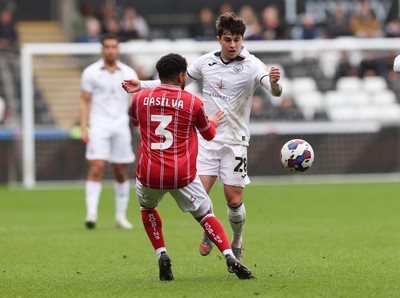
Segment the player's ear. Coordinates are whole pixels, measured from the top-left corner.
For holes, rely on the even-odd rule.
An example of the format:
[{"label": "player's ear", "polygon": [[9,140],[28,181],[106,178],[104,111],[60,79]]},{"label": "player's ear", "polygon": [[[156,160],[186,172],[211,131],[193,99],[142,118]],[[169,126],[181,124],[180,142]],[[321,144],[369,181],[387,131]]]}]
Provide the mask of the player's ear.
[{"label": "player's ear", "polygon": [[179,72],[178,78],[178,82],[181,83],[182,83],[185,78],[186,74],[182,72],[180,74]]}]

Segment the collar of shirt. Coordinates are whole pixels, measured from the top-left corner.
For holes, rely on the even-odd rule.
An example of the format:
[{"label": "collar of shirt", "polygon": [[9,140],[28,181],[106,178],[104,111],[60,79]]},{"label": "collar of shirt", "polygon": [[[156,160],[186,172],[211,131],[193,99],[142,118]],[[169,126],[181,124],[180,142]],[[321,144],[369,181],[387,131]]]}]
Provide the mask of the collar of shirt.
[{"label": "collar of shirt", "polygon": [[[105,66],[104,59],[100,59],[98,62],[100,67],[100,69],[104,69],[106,68]],[[121,69],[121,62],[122,61],[118,60],[116,62],[117,69]]]},{"label": "collar of shirt", "polygon": [[181,87],[176,85],[164,84],[162,84],[157,87],[161,87],[165,89],[169,89],[173,90],[182,91]]},{"label": "collar of shirt", "polygon": [[246,57],[248,55],[248,51],[243,47],[239,55],[237,56],[233,59],[226,62],[222,59],[221,55],[221,51],[220,51],[214,53],[215,56],[220,58],[221,61],[225,64],[229,64],[230,62],[239,61],[243,61]]}]

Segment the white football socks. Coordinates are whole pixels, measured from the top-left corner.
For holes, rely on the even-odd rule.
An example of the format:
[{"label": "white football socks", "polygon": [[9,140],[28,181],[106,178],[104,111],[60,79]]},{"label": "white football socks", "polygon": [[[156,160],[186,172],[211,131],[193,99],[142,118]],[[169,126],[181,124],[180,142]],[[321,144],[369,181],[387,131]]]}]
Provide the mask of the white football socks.
[{"label": "white football socks", "polygon": [[101,182],[91,181],[86,181],[85,190],[85,198],[86,204],[87,216],[89,216],[97,218],[98,207],[102,186]]},{"label": "white football socks", "polygon": [[129,195],[130,185],[129,180],[127,180],[121,183],[114,181],[115,198],[116,202],[116,218],[117,222],[119,220],[126,219],[126,213],[128,205],[129,199]]},{"label": "white football socks", "polygon": [[232,246],[235,247],[241,247],[242,243],[242,235],[244,230],[244,226],[246,217],[246,212],[245,207],[243,202],[241,205],[235,208],[228,206],[228,220],[230,224],[233,233]]}]

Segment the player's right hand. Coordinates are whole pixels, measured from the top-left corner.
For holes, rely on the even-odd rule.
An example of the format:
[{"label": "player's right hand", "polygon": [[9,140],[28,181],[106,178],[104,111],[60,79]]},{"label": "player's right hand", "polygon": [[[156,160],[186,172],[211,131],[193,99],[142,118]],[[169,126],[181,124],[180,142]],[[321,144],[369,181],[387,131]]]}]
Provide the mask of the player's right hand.
[{"label": "player's right hand", "polygon": [[87,130],[82,130],[81,133],[80,139],[83,143],[87,144],[89,140],[89,135]]},{"label": "player's right hand", "polygon": [[222,110],[217,110],[215,113],[209,116],[208,115],[209,120],[214,122],[216,127],[218,127],[218,126],[226,121],[226,115],[224,111]]},{"label": "player's right hand", "polygon": [[129,80],[123,80],[123,82],[121,84],[123,89],[128,93],[133,93],[139,91],[140,91],[141,87],[140,81],[138,80],[133,79]]}]

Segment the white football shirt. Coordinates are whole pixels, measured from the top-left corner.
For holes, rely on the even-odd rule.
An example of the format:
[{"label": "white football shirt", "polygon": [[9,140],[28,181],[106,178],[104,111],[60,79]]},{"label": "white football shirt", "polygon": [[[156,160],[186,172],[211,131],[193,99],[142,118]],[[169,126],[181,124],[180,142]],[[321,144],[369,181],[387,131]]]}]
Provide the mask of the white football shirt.
[{"label": "white football shirt", "polygon": [[81,88],[82,90],[91,94],[91,99],[89,117],[89,127],[103,127],[107,129],[121,125],[129,125],[129,116],[128,112],[131,104],[131,95],[125,92],[121,86],[122,80],[134,78],[139,79],[134,69],[125,64],[120,61],[117,61],[117,69],[113,72],[108,71],[105,67],[103,58],[100,60],[86,67],[82,73],[81,80]]},{"label": "white football shirt", "polygon": [[187,74],[189,78],[187,84],[203,78],[203,100],[206,114],[209,115],[220,109],[224,110],[227,116],[226,122],[218,127],[214,141],[218,141],[230,144],[238,144],[248,146],[250,138],[249,124],[253,95],[256,87],[261,84],[271,93],[271,85],[269,81],[269,73],[267,67],[256,57],[243,48],[240,54],[237,58],[226,63],[221,59],[219,51],[212,51],[200,57],[193,62],[188,69]]}]

